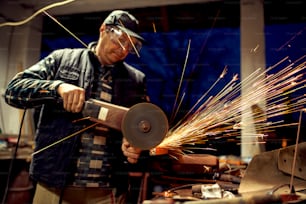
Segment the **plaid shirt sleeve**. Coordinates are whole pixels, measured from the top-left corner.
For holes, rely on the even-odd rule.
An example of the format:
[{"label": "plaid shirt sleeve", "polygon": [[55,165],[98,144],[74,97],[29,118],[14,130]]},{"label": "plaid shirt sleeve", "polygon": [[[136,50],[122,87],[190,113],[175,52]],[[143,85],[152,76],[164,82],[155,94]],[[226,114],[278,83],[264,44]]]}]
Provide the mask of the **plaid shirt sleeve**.
[{"label": "plaid shirt sleeve", "polygon": [[5,95],[5,99],[6,103],[17,108],[32,108],[36,106],[40,105],[44,103],[48,100],[53,100],[59,97],[57,93],[57,87],[63,82],[59,80],[55,80],[55,75],[58,68],[57,65],[56,58],[60,56],[55,53],[53,53],[48,56],[40,61],[36,64],[21,72],[17,73],[14,77],[9,83],[6,90]]}]

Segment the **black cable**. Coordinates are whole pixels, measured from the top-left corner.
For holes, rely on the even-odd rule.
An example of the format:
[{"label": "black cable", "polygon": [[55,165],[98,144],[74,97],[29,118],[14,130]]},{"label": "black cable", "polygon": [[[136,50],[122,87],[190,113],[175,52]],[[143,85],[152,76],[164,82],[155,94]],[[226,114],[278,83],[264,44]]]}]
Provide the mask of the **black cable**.
[{"label": "black cable", "polygon": [[2,204],[6,204],[5,203],[9,189],[10,182],[11,176],[12,171],[14,162],[17,156],[17,152],[19,144],[19,143],[21,136],[22,127],[24,122],[24,119],[26,114],[26,110],[25,108],[23,114],[22,119],[20,125],[20,127],[17,141],[16,146],[15,148],[13,157],[10,163],[7,179],[6,184],[5,190],[2,201]]},{"label": "black cable", "polygon": [[[68,178],[67,180],[67,175],[66,173],[64,180],[63,186],[61,187],[60,192],[59,200],[58,204],[62,204],[64,195],[65,187],[67,186]],[[78,140],[77,138],[78,136],[74,138],[74,141],[70,154],[67,155],[69,155],[73,154],[74,151],[77,146],[77,140]],[[69,170],[69,166],[70,166],[72,165],[67,165],[67,168],[66,168],[68,173],[69,172],[71,171],[68,171]],[[70,159],[70,163],[74,162],[72,160],[72,159]]]}]

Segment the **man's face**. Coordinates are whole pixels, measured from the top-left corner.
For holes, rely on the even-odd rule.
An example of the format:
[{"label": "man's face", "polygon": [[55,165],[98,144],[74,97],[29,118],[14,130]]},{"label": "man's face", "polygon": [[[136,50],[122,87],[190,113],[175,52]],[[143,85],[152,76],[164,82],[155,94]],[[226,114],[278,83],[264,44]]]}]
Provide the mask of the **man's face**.
[{"label": "man's face", "polygon": [[139,51],[141,46],[141,42],[135,38],[125,33],[121,30],[115,27],[105,26],[104,26],[102,30],[101,43],[99,53],[99,55],[103,60],[105,64],[113,64],[119,61],[121,61],[125,59],[129,53],[137,53],[137,55]]}]

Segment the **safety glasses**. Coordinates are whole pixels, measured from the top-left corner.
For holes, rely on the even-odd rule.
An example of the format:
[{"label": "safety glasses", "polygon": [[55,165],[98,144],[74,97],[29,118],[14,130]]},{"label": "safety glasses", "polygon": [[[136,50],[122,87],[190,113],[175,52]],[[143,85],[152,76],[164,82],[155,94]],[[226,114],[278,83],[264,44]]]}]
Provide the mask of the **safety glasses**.
[{"label": "safety glasses", "polygon": [[108,26],[106,29],[106,31],[109,35],[112,42],[119,46],[124,50],[128,50],[128,52],[132,54],[137,54],[139,57],[140,48],[141,50],[142,45],[141,41],[140,41],[126,33],[119,29],[119,28]]}]

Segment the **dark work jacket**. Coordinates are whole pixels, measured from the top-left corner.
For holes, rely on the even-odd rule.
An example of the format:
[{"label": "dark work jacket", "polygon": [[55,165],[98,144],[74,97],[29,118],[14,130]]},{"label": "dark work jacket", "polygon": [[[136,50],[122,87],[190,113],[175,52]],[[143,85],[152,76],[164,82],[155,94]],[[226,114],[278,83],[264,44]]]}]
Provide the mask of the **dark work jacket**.
[{"label": "dark work jacket", "polygon": [[[18,108],[30,108],[39,107],[40,111],[35,138],[35,147],[30,169],[30,175],[36,181],[55,187],[63,187],[69,178],[72,172],[71,165],[76,159],[76,154],[79,141],[78,134],[40,152],[36,152],[47,146],[68,136],[76,133],[83,128],[88,126],[89,122],[73,122],[83,117],[81,113],[73,113],[65,111],[62,107],[56,90],[59,85],[64,82],[73,84],[86,89],[86,100],[91,94],[91,90],[94,80],[94,72],[101,66],[95,54],[89,49],[62,49],[54,52],[31,67],[16,75],[10,82],[7,87],[5,95],[5,99],[8,104]],[[113,90],[114,94],[112,98],[114,104],[126,107],[130,107],[135,104],[146,101],[146,96],[145,75],[140,71],[136,69],[124,62],[120,62],[115,65],[113,75]],[[117,152],[113,155],[118,159],[117,168],[119,171],[123,171],[122,165],[124,159],[121,149],[121,142],[122,134],[118,131],[113,131],[114,138],[118,139],[115,147]]]}]

